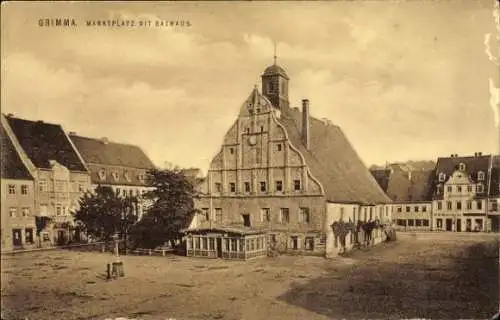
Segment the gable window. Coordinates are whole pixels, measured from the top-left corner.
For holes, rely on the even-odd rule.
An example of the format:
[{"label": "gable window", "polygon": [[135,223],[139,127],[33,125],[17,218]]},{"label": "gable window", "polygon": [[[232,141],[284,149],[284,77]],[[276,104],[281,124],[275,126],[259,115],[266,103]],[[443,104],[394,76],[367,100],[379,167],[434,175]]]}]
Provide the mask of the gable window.
[{"label": "gable window", "polygon": [[281,180],[277,180],[279,181],[276,181],[276,191],[279,192],[283,191],[283,185]]},{"label": "gable window", "polygon": [[462,191],[462,187],[461,186],[457,186],[457,192],[461,193]]},{"label": "gable window", "polygon": [[40,180],[39,183],[39,191],[43,192],[47,191],[47,181],[45,180]]},{"label": "gable window", "polygon": [[22,210],[22,214],[24,217],[29,216],[29,213],[30,211],[28,207],[24,207]]},{"label": "gable window", "polygon": [[476,192],[478,193],[482,193],[484,192],[484,188],[482,184],[478,184],[476,187]]},{"label": "gable window", "polygon": [[437,203],[437,208],[438,210],[442,210],[442,203],[443,202],[439,201]]},{"label": "gable window", "polygon": [[27,195],[28,193],[28,185],[21,185],[21,194],[23,195]]},{"label": "gable window", "polygon": [[282,145],[283,144],[279,143],[277,145],[277,151],[281,151],[282,149]]},{"label": "gable window", "polygon": [[294,190],[297,191],[301,190],[301,181],[299,180],[294,180]]},{"label": "gable window", "polygon": [[8,193],[11,194],[16,194],[16,190],[15,185],[11,184],[9,184],[8,187]]},{"label": "gable window", "polygon": [[422,207],[422,212],[426,212],[427,211],[427,207],[425,206]]},{"label": "gable window", "polygon": [[221,185],[222,184],[218,182],[216,183],[215,184],[215,189],[217,193],[220,193],[222,188]]},{"label": "gable window", "polygon": [[447,186],[447,192],[452,192],[452,186]]},{"label": "gable window", "polygon": [[243,225],[247,227],[250,227],[251,225],[250,215],[248,214],[244,214],[242,215],[243,221]]},{"label": "gable window", "polygon": [[215,208],[215,219],[217,223],[222,223],[223,218],[222,213],[222,208]]},{"label": "gable window", "polygon": [[265,181],[261,181],[260,184],[260,191],[262,192],[266,192],[266,183]]},{"label": "gable window", "polygon": [[481,171],[479,171],[478,174],[478,180],[480,181],[484,181],[485,179],[485,173]]},{"label": "gable window", "polygon": [[299,219],[300,223],[301,222],[309,223],[310,221],[310,215],[309,208],[300,208]]},{"label": "gable window", "polygon": [[236,183],[232,182],[230,183],[229,184],[229,189],[231,193],[234,193],[236,191],[235,188],[235,184]]},{"label": "gable window", "polygon": [[250,182],[245,182],[244,184],[245,188],[245,192],[249,193],[250,191],[251,193],[251,186]]},{"label": "gable window", "polygon": [[231,147],[230,150],[230,154],[234,154],[234,148]]},{"label": "gable window", "polygon": [[268,208],[262,208],[261,211],[261,222],[270,222],[270,209]]},{"label": "gable window", "polygon": [[451,201],[447,201],[447,208],[448,210],[452,210],[452,202]]},{"label": "gable window", "polygon": [[441,172],[440,174],[439,172],[438,180],[441,182],[445,181],[446,175],[445,173]]},{"label": "gable window", "polygon": [[126,181],[130,182],[131,180],[130,175],[128,171],[125,171],[124,173],[124,177],[126,180]]},{"label": "gable window", "polygon": [[460,163],[459,166],[459,170],[461,171],[465,171],[465,164],[464,163]]},{"label": "gable window", "polygon": [[397,207],[397,212],[400,213],[402,212],[402,207],[400,206]]},{"label": "gable window", "polygon": [[289,209],[287,208],[281,208],[280,211],[280,221],[283,223],[289,223]]},{"label": "gable window", "polygon": [[9,209],[9,213],[10,217],[16,217],[17,212],[17,208],[12,207],[10,208]]},{"label": "gable window", "polygon": [[468,192],[472,192],[473,190],[472,186],[468,185],[470,186],[467,186],[467,190]]},{"label": "gable window", "polygon": [[100,169],[98,173],[100,181],[101,180],[105,180],[106,176],[105,171],[104,169]]}]

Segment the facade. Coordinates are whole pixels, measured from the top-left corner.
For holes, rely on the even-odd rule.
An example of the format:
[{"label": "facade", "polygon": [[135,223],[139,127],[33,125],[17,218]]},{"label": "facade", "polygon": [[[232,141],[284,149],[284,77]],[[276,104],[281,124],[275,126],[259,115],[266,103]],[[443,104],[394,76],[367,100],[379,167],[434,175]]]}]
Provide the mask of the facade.
[{"label": "facade", "polygon": [[297,108],[291,108],[288,98],[288,77],[282,68],[275,64],[266,69],[262,77],[262,94],[255,87],[241,107],[237,118],[224,137],[221,149],[212,160],[205,180],[200,187],[203,195],[196,205],[203,213],[196,216],[190,227],[194,229],[207,228],[211,229],[227,227],[249,228],[266,232],[268,236],[267,245],[275,247],[282,251],[326,255],[336,255],[331,224],[341,219],[388,219],[390,200],[379,187],[339,127],[326,120],[318,120],[309,115],[309,100],[303,99],[302,112]]},{"label": "facade", "polygon": [[488,213],[487,211],[488,224],[491,225],[491,231],[496,232],[500,232],[500,212],[499,208],[500,204],[500,155],[494,155],[491,160],[491,173],[489,176],[490,182],[489,180],[488,201]]},{"label": "facade", "polygon": [[[155,168],[152,162],[142,150],[138,147],[133,145],[110,142],[107,138],[98,139],[79,136],[72,132],[68,135],[86,164],[90,172],[91,181],[93,189],[99,185],[111,187],[119,196],[140,196],[150,189],[146,183],[146,179],[147,171]],[[148,204],[146,200],[138,202],[136,210],[139,220]]]},{"label": "facade", "polygon": [[434,174],[434,168],[430,169],[427,162],[422,168],[414,164],[400,163],[389,164],[386,168],[372,169],[371,172],[381,187],[394,202],[392,209],[392,220],[397,230],[410,230],[427,231],[432,229],[432,185]]},{"label": "facade", "polygon": [[493,156],[477,153],[471,157],[461,157],[455,156],[438,158],[435,175],[435,184],[433,199],[433,227],[437,230],[454,231],[458,232],[467,231],[491,231],[491,220],[487,218],[488,186]]},{"label": "facade", "polygon": [[74,224],[72,213],[78,209],[79,200],[83,192],[90,189],[90,175],[82,159],[61,126],[40,121],[32,121],[16,118],[10,115],[2,116],[2,125],[14,148],[22,161],[33,177],[34,189],[34,215],[50,217],[52,223],[40,233],[42,245],[49,245],[64,244],[73,239],[75,235],[72,229]]},{"label": "facade", "polygon": [[16,151],[10,138],[6,133],[2,124],[0,128],[1,150],[1,159],[0,163],[1,169],[1,188],[0,192],[1,196],[1,247],[2,251],[32,247],[36,245],[36,235],[35,212],[34,179]]}]

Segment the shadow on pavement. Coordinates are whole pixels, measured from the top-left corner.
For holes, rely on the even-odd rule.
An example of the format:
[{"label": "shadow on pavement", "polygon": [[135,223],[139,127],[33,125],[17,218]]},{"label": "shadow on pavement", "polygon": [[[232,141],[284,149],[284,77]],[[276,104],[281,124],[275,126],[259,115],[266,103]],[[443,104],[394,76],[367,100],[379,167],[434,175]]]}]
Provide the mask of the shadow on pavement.
[{"label": "shadow on pavement", "polygon": [[401,252],[401,255],[384,260],[384,255],[398,246],[366,253],[365,258],[355,253],[354,257],[361,257],[354,267],[344,270],[338,270],[332,265],[325,276],[295,286],[278,299],[282,301],[335,319],[398,319],[407,318],[458,319],[489,319],[498,311],[499,291],[499,271],[498,242],[491,241],[467,245],[451,250],[445,248],[438,253],[430,247],[420,251],[416,245],[413,251]]}]

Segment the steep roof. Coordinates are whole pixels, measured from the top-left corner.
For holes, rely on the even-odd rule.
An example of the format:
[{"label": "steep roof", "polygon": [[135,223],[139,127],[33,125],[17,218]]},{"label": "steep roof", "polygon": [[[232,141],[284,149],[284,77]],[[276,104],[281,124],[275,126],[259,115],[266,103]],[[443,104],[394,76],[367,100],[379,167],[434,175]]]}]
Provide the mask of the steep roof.
[{"label": "steep roof", "polygon": [[485,176],[488,172],[490,163],[491,155],[476,155],[478,156],[452,157],[439,157],[437,161],[436,168],[436,177],[440,173],[446,173],[446,180],[451,176],[453,172],[459,168],[460,163],[463,163],[465,166],[465,170],[473,181],[477,183],[477,176],[479,171],[485,172]]},{"label": "steep roof", "polygon": [[72,171],[77,171],[86,172],[87,170],[72,145],[61,126],[56,124],[46,123],[42,121],[33,121],[7,116],[7,120],[21,146],[26,154],[37,168],[49,169],[52,167],[49,161],[54,160]]},{"label": "steep roof", "polygon": [[396,202],[427,201],[432,201],[432,187],[434,179],[434,170],[409,170],[408,166],[400,164],[391,164],[390,169],[378,170],[372,170],[372,174],[391,199]]},{"label": "steep roof", "polygon": [[331,202],[347,202],[367,204],[390,203],[391,201],[379,186],[342,131],[338,126],[310,117],[310,146],[307,150],[302,142],[300,133],[302,114],[298,109],[285,108],[282,113],[279,121],[284,125],[293,145],[303,154],[312,174],[321,182],[325,190],[326,199]]},{"label": "steep roof", "polygon": [[154,165],[141,148],[137,146],[106,141],[105,140],[79,136],[71,134],[70,138],[80,153],[85,162],[95,164],[136,168],[145,169],[150,169],[154,168]]},{"label": "steep roof", "polygon": [[15,149],[13,144],[10,138],[5,131],[3,125],[0,125],[0,130],[1,148],[0,153],[1,157],[0,166],[0,175],[2,179],[34,180],[29,171],[23,163],[19,155]]},{"label": "steep roof", "polygon": [[275,64],[272,65],[266,68],[262,76],[264,77],[268,76],[279,75],[283,76],[285,79],[289,79],[284,69],[275,63]]}]

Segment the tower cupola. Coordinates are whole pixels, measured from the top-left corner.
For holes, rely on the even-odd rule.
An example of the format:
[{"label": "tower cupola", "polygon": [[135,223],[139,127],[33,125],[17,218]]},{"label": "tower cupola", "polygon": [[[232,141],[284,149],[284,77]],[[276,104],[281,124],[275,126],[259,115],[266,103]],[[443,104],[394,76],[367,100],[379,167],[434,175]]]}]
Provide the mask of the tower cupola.
[{"label": "tower cupola", "polygon": [[270,101],[275,108],[282,110],[289,107],[288,92],[288,88],[289,78],[286,73],[284,69],[277,64],[276,47],[275,45],[274,64],[266,68],[264,72],[261,77],[262,79],[262,92],[265,97]]}]

